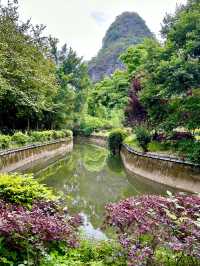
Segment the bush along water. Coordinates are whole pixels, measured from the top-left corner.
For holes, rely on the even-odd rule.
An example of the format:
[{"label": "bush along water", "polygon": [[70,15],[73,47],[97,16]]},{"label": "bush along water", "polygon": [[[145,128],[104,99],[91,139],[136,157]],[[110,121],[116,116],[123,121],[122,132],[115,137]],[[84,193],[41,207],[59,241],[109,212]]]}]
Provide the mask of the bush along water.
[{"label": "bush along water", "polygon": [[148,151],[148,145],[151,141],[151,136],[149,132],[146,127],[142,126],[139,126],[134,129],[134,132],[136,136],[136,138],[139,144],[145,153],[146,152]]},{"label": "bush along water", "polygon": [[73,248],[79,245],[78,229],[81,223],[81,217],[78,215],[74,216],[70,216],[52,193],[53,192],[28,176],[13,175],[9,176],[4,174],[0,176],[0,257],[0,265],[41,265],[42,258],[54,250],[59,252],[62,245],[67,248]]},{"label": "bush along water", "polygon": [[125,130],[121,129],[114,129],[114,131],[113,129],[109,135],[108,140],[108,146],[110,151],[112,155],[118,155],[120,152],[123,141],[127,136],[127,134]]},{"label": "bush along water", "polygon": [[72,131],[68,130],[57,130],[59,131],[53,130],[48,130],[44,131],[32,131],[28,133],[17,132],[12,135],[12,136],[0,134],[0,149],[2,149],[13,148],[30,144],[35,143],[46,142],[59,139],[66,138],[71,138],[72,136]]},{"label": "bush along water", "polygon": [[48,188],[34,180],[31,176],[14,174],[11,175],[3,174],[0,177],[0,265],[8,265],[17,266],[21,265],[40,266],[52,266],[56,265],[63,266],[164,266],[200,266],[200,197],[197,195],[191,195],[181,194],[173,195],[169,192],[167,197],[159,196],[140,196],[127,199],[114,204],[106,205],[105,227],[111,227],[116,231],[117,239],[113,240],[96,242],[92,240],[83,240],[81,233],[79,229],[83,219],[78,215],[70,215],[65,207],[61,204],[62,200],[57,196]]},{"label": "bush along water", "polygon": [[135,266],[177,265],[188,266],[196,266],[200,265],[200,197],[197,195],[190,195],[178,194],[174,196],[170,193],[168,197],[154,196],[141,196],[127,199],[115,204],[111,204],[106,207],[107,212],[105,222],[107,226],[115,228],[117,233],[119,242],[123,248],[128,258],[128,265]]},{"label": "bush along water", "polygon": [[74,133],[77,135],[82,135],[87,137],[91,135],[93,132],[97,132],[103,130],[111,129],[112,128],[112,124],[107,120],[101,118],[95,117],[89,115],[85,115],[81,122],[80,121],[80,125],[76,125],[78,126],[74,128]]},{"label": "bush along water", "polygon": [[39,183],[30,176],[14,174],[10,175],[3,173],[0,177],[0,265],[8,265],[17,266],[21,265],[38,266],[53,266],[57,265],[70,266],[83,266],[87,265],[94,266],[107,265],[109,266],[126,265],[126,261],[123,255],[123,251],[120,245],[114,241],[101,241],[99,242],[82,240],[79,228],[82,223],[82,218],[78,215],[71,216],[63,205],[61,205],[62,200],[53,194],[50,189]]}]

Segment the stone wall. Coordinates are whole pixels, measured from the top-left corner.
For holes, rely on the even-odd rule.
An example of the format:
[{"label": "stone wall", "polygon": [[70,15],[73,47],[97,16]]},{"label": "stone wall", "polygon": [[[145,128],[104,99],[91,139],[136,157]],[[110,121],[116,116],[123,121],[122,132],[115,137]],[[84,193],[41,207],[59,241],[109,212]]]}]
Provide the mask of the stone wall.
[{"label": "stone wall", "polygon": [[42,166],[43,165],[48,162],[55,161],[55,160],[63,157],[64,155],[73,150],[73,140],[71,139],[63,139],[61,140],[48,142],[48,143],[32,145],[25,147],[4,151],[0,153],[0,172],[7,172],[24,171],[37,164]]},{"label": "stone wall", "polygon": [[191,192],[200,192],[200,166],[190,163],[179,160],[175,158],[165,157],[153,154],[144,154],[140,152],[136,152],[124,144],[121,151],[121,155],[125,168],[131,172],[149,179],[156,182],[181,190]]}]

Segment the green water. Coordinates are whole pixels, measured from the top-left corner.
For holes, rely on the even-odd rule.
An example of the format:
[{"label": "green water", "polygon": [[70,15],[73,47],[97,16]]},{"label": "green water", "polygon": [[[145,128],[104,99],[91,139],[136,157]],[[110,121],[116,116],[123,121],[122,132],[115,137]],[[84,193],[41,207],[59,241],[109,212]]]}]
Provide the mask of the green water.
[{"label": "green water", "polygon": [[46,169],[35,174],[36,176],[41,182],[46,184],[57,191],[62,192],[67,201],[67,205],[71,213],[81,213],[85,220],[85,231],[92,236],[103,238],[103,234],[99,228],[102,226],[103,216],[105,210],[104,206],[111,202],[116,202],[122,199],[139,194],[150,193],[163,193],[167,188],[159,186],[154,183],[150,183],[140,177],[128,174],[125,170],[120,159],[110,157],[107,149],[90,144],[80,143],[74,144],[74,149],[72,153],[62,160],[50,166]]}]

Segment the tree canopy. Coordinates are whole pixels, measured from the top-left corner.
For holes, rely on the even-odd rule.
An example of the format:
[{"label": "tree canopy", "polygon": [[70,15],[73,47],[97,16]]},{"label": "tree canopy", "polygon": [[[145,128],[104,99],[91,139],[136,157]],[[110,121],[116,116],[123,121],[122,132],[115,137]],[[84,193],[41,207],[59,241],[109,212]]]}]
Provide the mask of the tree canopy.
[{"label": "tree canopy", "polygon": [[186,129],[192,130],[200,126],[200,95],[199,91],[200,85],[200,34],[199,30],[200,20],[200,5],[199,1],[188,1],[187,5],[178,8],[175,15],[167,16],[164,22],[162,31],[166,39],[163,45],[154,40],[146,40],[143,44],[129,48],[121,57],[121,58],[126,65],[129,76],[131,80],[139,79],[141,85],[141,89],[139,93],[139,99],[146,109],[148,115],[147,118],[149,124],[159,129],[170,131],[178,127],[183,127]]},{"label": "tree canopy", "polygon": [[60,51],[57,46],[58,40],[52,37],[47,37],[43,36],[43,31],[45,27],[42,25],[32,25],[31,21],[20,22],[18,11],[18,1],[9,1],[6,6],[0,4],[0,129],[5,132],[16,129],[55,128],[65,127],[73,124],[76,113],[80,113],[84,103],[89,80],[87,72],[87,68],[82,59],[78,57],[76,53],[65,44]]}]

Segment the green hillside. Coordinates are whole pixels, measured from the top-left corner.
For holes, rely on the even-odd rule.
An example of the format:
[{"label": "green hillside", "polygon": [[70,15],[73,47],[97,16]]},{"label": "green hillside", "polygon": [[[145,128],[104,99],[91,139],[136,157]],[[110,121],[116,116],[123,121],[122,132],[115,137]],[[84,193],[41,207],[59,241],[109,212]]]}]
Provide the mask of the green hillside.
[{"label": "green hillside", "polygon": [[97,56],[92,59],[89,63],[89,72],[91,77],[93,81],[97,81],[101,79],[106,75],[110,75],[117,69],[123,69],[123,64],[119,59],[119,55],[124,51],[131,45],[138,44],[142,42],[144,38],[148,37],[152,38],[153,35],[145,23],[145,22],[137,13],[133,12],[125,12],[116,18],[116,19],[111,25],[108,30],[103,40],[102,47],[99,52]]}]

